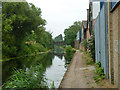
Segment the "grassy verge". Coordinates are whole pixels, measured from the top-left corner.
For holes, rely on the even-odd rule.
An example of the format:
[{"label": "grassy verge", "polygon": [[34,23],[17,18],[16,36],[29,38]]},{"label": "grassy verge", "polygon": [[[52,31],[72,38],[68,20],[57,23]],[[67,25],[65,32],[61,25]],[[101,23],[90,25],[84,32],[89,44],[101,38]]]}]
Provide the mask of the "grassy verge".
[{"label": "grassy verge", "polygon": [[65,48],[65,53],[66,51],[65,56],[66,62],[66,66],[68,66],[68,65],[72,59],[75,52],[76,52],[75,48],[74,50],[71,46],[69,46]]},{"label": "grassy verge", "polygon": [[10,76],[9,81],[8,80],[5,84],[4,82],[3,89],[8,88],[47,88],[47,84],[46,84],[43,72],[44,72],[42,65],[38,65],[36,66],[31,66],[31,67],[26,69],[26,70],[21,69],[19,70],[14,70],[14,71],[13,75]]},{"label": "grassy verge", "polygon": [[49,51],[42,52],[32,53],[34,54],[23,55],[18,57],[6,58],[2,60],[0,60],[1,61],[3,62],[8,61],[12,59],[23,58],[21,57],[33,56],[41,54],[46,53],[52,52],[52,50],[47,50]]},{"label": "grassy verge", "polygon": [[93,77],[96,83],[97,83],[102,80],[105,79],[104,68],[101,67],[101,64],[102,63],[99,62],[95,63],[95,66],[96,68],[94,72],[94,73],[97,75]]},{"label": "grassy verge", "polygon": [[82,59],[85,60],[86,60],[86,64],[89,65],[93,65],[94,64],[94,60],[93,59],[89,53],[82,50],[79,51],[83,53],[82,55]]}]

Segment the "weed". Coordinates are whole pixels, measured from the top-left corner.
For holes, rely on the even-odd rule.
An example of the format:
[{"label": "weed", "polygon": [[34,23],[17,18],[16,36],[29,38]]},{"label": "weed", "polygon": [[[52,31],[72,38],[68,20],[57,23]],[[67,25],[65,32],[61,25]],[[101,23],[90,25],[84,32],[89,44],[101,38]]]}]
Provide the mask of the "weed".
[{"label": "weed", "polygon": [[8,81],[4,84],[3,88],[47,88],[47,84],[45,80],[43,72],[43,68],[42,65],[38,65],[33,67],[31,65],[31,67],[26,69],[26,70],[21,69],[19,70],[14,70],[14,74],[11,76],[10,77],[10,81]]},{"label": "weed", "polygon": [[101,67],[101,63],[99,62],[98,61],[95,65],[96,69],[95,69],[94,73],[98,75],[93,77],[96,83],[97,82],[98,82],[105,78],[104,70],[105,69]]},{"label": "weed", "polygon": [[90,81],[89,81],[85,84],[89,85],[90,83]]},{"label": "weed", "polygon": [[51,85],[51,88],[54,89],[55,89],[54,82],[54,80]]},{"label": "weed", "polygon": [[82,52],[84,51],[80,49],[80,52]]},{"label": "weed", "polygon": [[87,60],[86,64],[88,65],[92,65],[94,63],[93,59],[89,59],[91,60]]}]

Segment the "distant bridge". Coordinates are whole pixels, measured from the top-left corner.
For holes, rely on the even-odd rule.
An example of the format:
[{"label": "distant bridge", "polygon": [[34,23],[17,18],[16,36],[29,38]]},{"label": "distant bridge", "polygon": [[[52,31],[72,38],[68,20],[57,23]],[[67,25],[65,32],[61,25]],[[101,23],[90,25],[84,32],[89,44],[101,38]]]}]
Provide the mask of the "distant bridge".
[{"label": "distant bridge", "polygon": [[54,50],[54,45],[65,45],[65,42],[63,41],[59,41],[58,42],[54,42],[53,41],[52,46]]},{"label": "distant bridge", "polygon": [[53,42],[53,45],[65,45],[65,42],[63,41],[59,41],[57,42]]}]

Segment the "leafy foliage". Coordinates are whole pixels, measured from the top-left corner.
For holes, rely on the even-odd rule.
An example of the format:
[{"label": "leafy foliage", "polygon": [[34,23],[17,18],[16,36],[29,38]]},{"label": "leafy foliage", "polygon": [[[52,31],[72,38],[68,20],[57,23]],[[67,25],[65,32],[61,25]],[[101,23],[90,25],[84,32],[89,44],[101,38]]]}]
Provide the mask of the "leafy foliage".
[{"label": "leafy foliage", "polygon": [[77,22],[73,22],[75,23],[69,27],[69,28],[64,30],[65,38],[65,43],[68,45],[72,45],[70,46],[74,47],[77,34],[77,31],[81,30],[81,22],[79,21],[75,21]]},{"label": "leafy foliage", "polygon": [[42,20],[41,13],[42,13],[40,8],[35,7],[32,3],[28,4],[27,2],[3,2],[2,7],[2,23],[3,21],[2,30],[2,47],[3,45],[2,51],[3,55],[3,59],[5,58],[16,57],[22,55],[34,53],[41,51],[45,51],[52,48],[51,41],[52,43],[52,35],[48,32],[46,32],[44,27],[46,23],[46,22],[43,18]]},{"label": "leafy foliage", "polygon": [[87,49],[88,48],[88,44],[87,40],[84,40],[83,43],[84,48]]},{"label": "leafy foliage", "polygon": [[77,50],[73,49],[72,48],[70,45],[66,47],[65,50],[66,52],[65,57],[67,62],[65,63],[68,64],[69,64],[71,60],[72,59],[74,54],[76,51]]},{"label": "leafy foliage", "polygon": [[11,76],[10,77],[10,81],[8,81],[4,84],[3,88],[47,88],[47,83],[46,85],[45,79],[43,74],[43,70],[41,65],[37,65],[33,67],[31,66],[30,68],[26,68],[26,70],[21,70],[23,69],[17,70],[15,70],[13,75]]},{"label": "leafy foliage", "polygon": [[91,60],[87,60],[86,64],[89,65],[93,64],[94,63],[93,59],[89,59]]},{"label": "leafy foliage", "polygon": [[93,59],[95,60],[95,40],[94,31],[93,31],[91,36],[90,39],[87,40],[89,41],[85,40],[84,39],[83,44],[86,51],[87,49]]},{"label": "leafy foliage", "polygon": [[98,62],[94,65],[96,66],[95,73],[96,74],[98,75],[93,77],[96,82],[98,82],[103,79],[105,78],[104,70],[105,69],[101,67],[101,63],[99,62]]},{"label": "leafy foliage", "polygon": [[95,38],[94,33],[93,31],[91,37],[88,41],[88,49],[91,56],[95,61]]}]

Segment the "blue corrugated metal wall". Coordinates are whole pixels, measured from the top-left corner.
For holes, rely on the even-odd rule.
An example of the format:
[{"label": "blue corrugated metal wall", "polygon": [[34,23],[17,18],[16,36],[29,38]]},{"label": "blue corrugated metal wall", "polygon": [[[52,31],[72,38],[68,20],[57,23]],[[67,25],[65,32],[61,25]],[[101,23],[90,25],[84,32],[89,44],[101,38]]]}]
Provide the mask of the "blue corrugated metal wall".
[{"label": "blue corrugated metal wall", "polygon": [[109,67],[108,64],[109,66],[108,55],[108,30],[107,26],[108,28],[107,24],[108,26],[108,21],[107,16],[108,18],[107,14],[108,16],[107,11],[107,3],[104,3],[98,16],[96,20],[94,28],[95,34],[95,48],[96,62],[100,61],[101,62],[101,66],[104,68],[104,72],[106,76],[107,80],[108,78],[109,71]]},{"label": "blue corrugated metal wall", "polygon": [[117,3],[118,2],[120,1],[118,0],[114,0],[114,2],[111,2],[111,11]]},{"label": "blue corrugated metal wall", "polygon": [[79,30],[79,43],[81,43],[81,30]]}]

